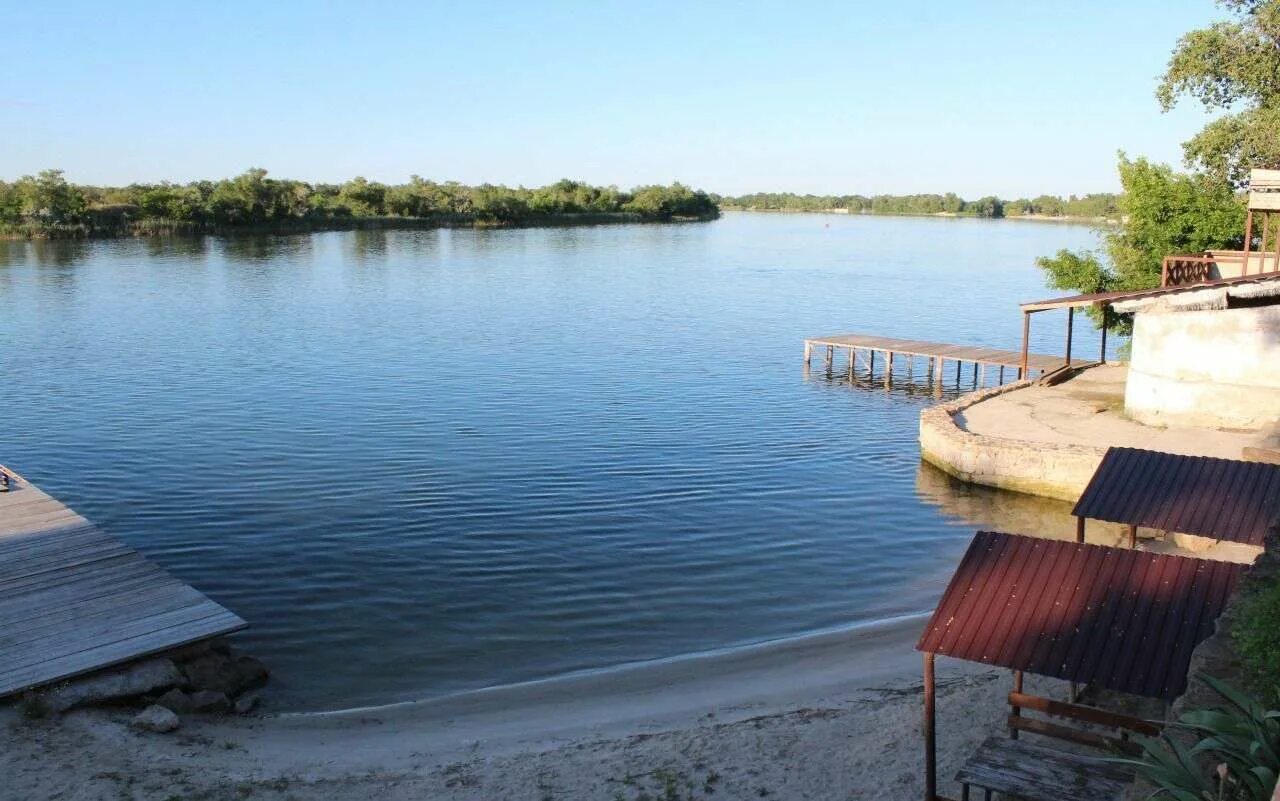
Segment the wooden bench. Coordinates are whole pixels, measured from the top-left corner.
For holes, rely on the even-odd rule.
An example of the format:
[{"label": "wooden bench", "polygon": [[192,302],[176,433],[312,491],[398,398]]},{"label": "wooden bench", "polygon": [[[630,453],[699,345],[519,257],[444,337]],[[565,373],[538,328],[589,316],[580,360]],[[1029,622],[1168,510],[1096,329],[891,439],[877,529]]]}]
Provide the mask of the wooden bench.
[{"label": "wooden bench", "polygon": [[[1161,727],[1148,721],[1083,705],[1063,702],[1015,691],[1009,694],[1010,714],[1007,719],[1010,737],[989,737],[960,769],[955,778],[962,786],[962,801],[968,801],[971,787],[982,787],[988,800],[993,791],[1034,801],[1104,801],[1117,797],[1133,779],[1132,771],[1107,760],[1109,756],[1132,755],[1140,752],[1138,745],[1130,740],[1130,733],[1156,736]],[[1019,732],[1032,733],[1098,749],[1104,753],[1082,754],[1025,742],[1018,739]],[[1092,727],[1088,729],[1028,716],[1024,712],[1035,712],[1042,715]]]}]

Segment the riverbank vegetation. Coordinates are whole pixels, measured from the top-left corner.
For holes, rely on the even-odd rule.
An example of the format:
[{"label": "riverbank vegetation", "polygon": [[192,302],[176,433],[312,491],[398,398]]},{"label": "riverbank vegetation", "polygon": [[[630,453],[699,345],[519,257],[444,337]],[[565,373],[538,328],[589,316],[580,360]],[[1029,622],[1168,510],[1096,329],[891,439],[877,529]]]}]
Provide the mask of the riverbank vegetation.
[{"label": "riverbank vegetation", "polygon": [[1154,288],[1160,284],[1162,259],[1170,254],[1242,249],[1246,202],[1242,192],[1251,168],[1280,168],[1280,79],[1280,0],[1221,0],[1233,18],[1184,35],[1177,44],[1155,96],[1166,112],[1186,97],[1200,101],[1207,110],[1225,113],[1182,145],[1187,174],[1143,159],[1120,156],[1119,171],[1124,192],[1117,203],[1124,225],[1105,234],[1101,252],[1063,252],[1037,260],[1053,288],[1086,292]]},{"label": "riverbank vegetation", "polygon": [[839,211],[854,213],[895,215],[947,215],[992,218],[1029,216],[1037,217],[1107,219],[1118,216],[1118,195],[1104,193],[1063,197],[1042,195],[1033,199],[1022,198],[1009,200],[988,196],[968,201],[953,193],[900,195],[800,195],[792,193],[756,193],[734,197],[719,197],[721,207],[747,210],[808,212]]},{"label": "riverbank vegetation", "polygon": [[467,186],[454,182],[438,183],[415,176],[406,184],[388,185],[359,177],[341,184],[313,184],[296,180],[270,178],[264,169],[251,169],[234,178],[186,183],[131,184],[123,187],[100,187],[70,184],[60,170],[48,170],[10,182],[0,181],[0,235],[15,237],[121,236],[172,233],[204,233],[237,230],[312,230],[353,227],[504,226],[715,219],[720,208],[708,194],[677,183],[667,186],[640,186],[628,192],[569,180],[534,189],[493,185]]}]

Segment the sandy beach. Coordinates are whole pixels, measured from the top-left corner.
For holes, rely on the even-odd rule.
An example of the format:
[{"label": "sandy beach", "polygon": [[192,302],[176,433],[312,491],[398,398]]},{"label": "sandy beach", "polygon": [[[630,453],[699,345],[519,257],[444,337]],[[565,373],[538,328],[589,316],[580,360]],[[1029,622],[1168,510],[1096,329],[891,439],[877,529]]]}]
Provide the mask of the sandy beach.
[{"label": "sandy beach", "polygon": [[[920,662],[912,647],[925,619],[915,616],[864,628],[820,634],[735,650],[474,692],[439,699],[358,710],[236,718],[187,717],[180,731],[167,735],[138,733],[128,726],[131,710],[82,710],[55,720],[27,720],[14,705],[0,711],[6,744],[0,755],[3,799],[475,799],[643,799],[648,798],[913,799],[922,793]],[[948,777],[978,741],[1000,730],[1008,673],[943,659],[939,665],[940,776]]]}]

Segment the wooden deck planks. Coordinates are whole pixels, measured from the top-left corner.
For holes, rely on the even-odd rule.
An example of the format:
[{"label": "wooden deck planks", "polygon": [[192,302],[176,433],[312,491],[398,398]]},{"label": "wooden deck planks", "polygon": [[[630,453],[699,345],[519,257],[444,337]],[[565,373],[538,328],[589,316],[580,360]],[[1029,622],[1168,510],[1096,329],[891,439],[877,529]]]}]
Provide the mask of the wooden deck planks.
[{"label": "wooden deck planks", "polygon": [[[876,350],[917,357],[934,358],[998,366],[1017,369],[1021,363],[1021,353],[1016,351],[965,345],[883,337],[874,335],[851,333],[805,339],[806,347],[832,347],[840,349],[853,349]],[[1045,373],[1064,365],[1064,357],[1028,354],[1028,369]]]},{"label": "wooden deck planks", "polygon": [[245,621],[179,580],[12,472],[11,491],[0,494],[0,697],[243,628]]}]

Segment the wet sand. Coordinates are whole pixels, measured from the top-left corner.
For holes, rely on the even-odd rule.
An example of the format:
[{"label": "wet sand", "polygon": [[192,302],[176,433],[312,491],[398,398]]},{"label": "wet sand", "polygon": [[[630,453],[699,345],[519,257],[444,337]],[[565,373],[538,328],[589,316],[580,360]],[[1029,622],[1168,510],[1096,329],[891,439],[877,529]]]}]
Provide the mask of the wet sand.
[{"label": "wet sand", "polygon": [[[350,799],[638,799],[674,790],[679,798],[915,798],[921,793],[920,660],[912,648],[925,620],[917,617],[720,652],[377,708],[243,718],[189,718],[171,735],[139,734],[128,728],[129,711],[75,711],[59,721],[25,721],[13,706],[0,711],[0,728],[8,742],[0,756],[3,798],[125,799]],[[940,665],[941,773],[947,777],[981,739],[999,730],[1008,680],[1004,672],[944,660]]]}]

